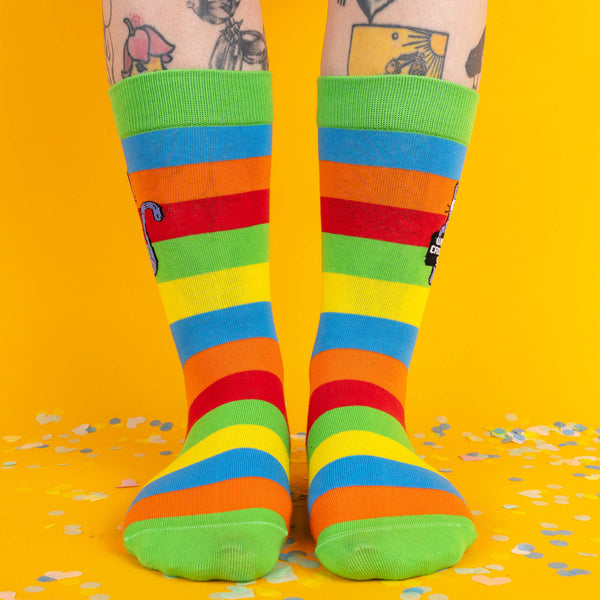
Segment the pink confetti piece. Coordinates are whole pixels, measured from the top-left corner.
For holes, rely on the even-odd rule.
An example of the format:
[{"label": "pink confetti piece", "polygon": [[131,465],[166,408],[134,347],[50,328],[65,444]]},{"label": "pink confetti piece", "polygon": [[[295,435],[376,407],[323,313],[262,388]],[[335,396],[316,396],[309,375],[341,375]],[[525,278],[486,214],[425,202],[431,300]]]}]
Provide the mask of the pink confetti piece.
[{"label": "pink confetti piece", "polygon": [[90,426],[90,424],[89,423],[85,423],[71,430],[74,433],[79,436],[82,436],[88,434],[87,430]]},{"label": "pink confetti piece", "polygon": [[22,445],[17,449],[23,449],[23,450],[35,448],[38,448],[45,445],[41,442],[30,442],[32,443],[27,443]]},{"label": "pink confetti piece", "polygon": [[0,592],[0,600],[14,600],[16,597],[16,592],[10,591],[2,591],[4,592]]},{"label": "pink confetti piece", "polygon": [[459,455],[462,460],[467,461],[479,461],[484,459],[488,457],[485,455],[479,455],[475,456],[466,454],[468,455]]},{"label": "pink confetti piece", "polygon": [[471,576],[471,580],[489,586],[498,585],[502,585],[511,582],[511,579],[507,577],[488,577],[484,575],[476,575],[472,577]]},{"label": "pink confetti piece", "polygon": [[76,571],[63,572],[61,571],[49,571],[45,573],[44,572],[44,576],[56,580],[60,580],[64,579],[77,577],[82,575],[82,572]]},{"label": "pink confetti piece", "polygon": [[137,487],[140,485],[133,479],[127,478],[123,480],[122,480],[120,485],[114,486],[117,488],[124,488]]}]

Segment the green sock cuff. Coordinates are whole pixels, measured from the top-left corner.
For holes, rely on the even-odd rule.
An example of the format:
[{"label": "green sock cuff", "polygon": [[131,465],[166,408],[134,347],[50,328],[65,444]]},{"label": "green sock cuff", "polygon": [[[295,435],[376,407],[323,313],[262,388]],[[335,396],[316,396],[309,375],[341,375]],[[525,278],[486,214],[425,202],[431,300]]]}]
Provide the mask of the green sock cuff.
[{"label": "green sock cuff", "polygon": [[226,126],[267,124],[273,121],[271,73],[267,71],[234,71],[191,69],[157,71],[136,75],[118,82],[109,89],[109,94],[119,137],[123,139],[141,133],[167,128],[201,126]]},{"label": "green sock cuff", "polygon": [[323,76],[318,78],[318,101],[317,122],[319,127],[398,131],[423,134],[446,138],[467,145],[470,141],[479,95],[476,91],[456,83],[434,78],[414,75],[375,75],[371,76]]}]

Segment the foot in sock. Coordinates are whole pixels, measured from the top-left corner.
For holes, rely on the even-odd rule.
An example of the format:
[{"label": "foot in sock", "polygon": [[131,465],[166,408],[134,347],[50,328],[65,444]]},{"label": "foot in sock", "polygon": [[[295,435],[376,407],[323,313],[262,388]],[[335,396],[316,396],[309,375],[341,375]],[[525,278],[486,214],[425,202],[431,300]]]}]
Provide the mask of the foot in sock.
[{"label": "foot in sock", "polygon": [[127,550],[146,567],[197,580],[221,579],[240,582],[263,576],[275,565],[290,527],[291,501],[289,482],[289,435],[282,385],[282,363],[271,311],[268,262],[269,194],[272,107],[270,72],[172,70],[138,75],[112,86],[110,95],[131,183],[163,304],[184,372],[189,411],[187,438],[176,459],[142,488],[126,514],[123,539]]},{"label": "foot in sock", "polygon": [[475,91],[447,81],[411,75],[389,76],[321,77],[319,81],[319,140],[323,261],[322,312],[310,366],[311,393],[307,431],[310,524],[319,560],[332,572],[351,579],[400,579],[427,574],[456,564],[477,538],[470,511],[460,493],[447,479],[417,455],[404,429],[404,405],[407,373],[444,233],[454,201],[479,96]]}]

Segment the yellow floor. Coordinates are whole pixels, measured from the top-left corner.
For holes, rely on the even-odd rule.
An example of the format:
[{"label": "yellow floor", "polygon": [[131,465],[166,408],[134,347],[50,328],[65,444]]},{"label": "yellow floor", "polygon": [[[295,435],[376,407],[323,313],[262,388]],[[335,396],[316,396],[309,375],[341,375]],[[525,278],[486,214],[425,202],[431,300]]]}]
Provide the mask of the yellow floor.
[{"label": "yellow floor", "polygon": [[[155,598],[201,599],[274,598],[280,599],[369,598],[402,600],[513,597],[593,597],[596,590],[600,548],[600,485],[600,431],[591,424],[540,423],[508,413],[504,421],[469,433],[440,415],[427,431],[412,433],[416,449],[459,488],[474,514],[480,537],[458,565],[427,576],[396,582],[351,582],[328,573],[315,558],[306,516],[306,469],[303,433],[293,434],[293,480],[294,514],[291,535],[276,567],[265,578],[250,582],[191,582],[144,569],[124,549],[120,541],[122,517],[141,484],[168,463],[179,449],[185,431],[184,423],[163,422],[150,415],[132,417],[122,414],[101,422],[76,423],[67,415],[40,414],[26,431],[0,430],[0,484],[4,512],[0,518],[2,566],[0,570],[0,600],[48,599],[63,600],[87,598],[91,600]],[[522,439],[507,436],[514,428],[525,430]]]}]

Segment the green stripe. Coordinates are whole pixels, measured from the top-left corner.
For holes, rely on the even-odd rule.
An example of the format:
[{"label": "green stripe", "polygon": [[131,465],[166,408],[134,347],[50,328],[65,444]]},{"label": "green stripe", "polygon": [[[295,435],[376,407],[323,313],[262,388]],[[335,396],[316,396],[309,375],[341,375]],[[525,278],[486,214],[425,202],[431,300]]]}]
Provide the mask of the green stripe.
[{"label": "green stripe", "polygon": [[272,404],[266,401],[249,399],[228,402],[217,407],[206,414],[194,424],[187,437],[185,443],[180,452],[182,454],[206,437],[226,427],[242,424],[247,425],[257,425],[266,426],[273,430],[281,439],[289,454],[290,448],[290,441],[287,423],[280,410]]},{"label": "green stripe", "polygon": [[[238,510],[174,517],[149,519],[130,523],[123,534],[124,545],[128,552],[137,557],[144,566],[162,571],[166,575],[179,576],[195,580],[249,581],[260,578],[276,564],[280,550],[285,541],[288,532],[284,519],[273,510],[262,508],[248,508]],[[201,491],[198,495],[199,502],[202,497]]]},{"label": "green stripe", "polygon": [[431,135],[448,139],[467,145],[471,136],[479,95],[476,91],[450,81],[414,75],[374,75],[370,76],[327,76],[318,78],[318,113],[317,122],[320,127],[399,131]]},{"label": "green stripe", "polygon": [[399,442],[408,449],[416,453],[402,425],[392,415],[368,406],[345,406],[329,410],[322,414],[313,424],[310,430],[306,445],[307,459],[311,459],[313,453],[320,444],[334,434],[352,430],[367,431],[382,435]]},{"label": "green stripe", "polygon": [[271,73],[267,71],[240,71],[184,69],[151,72],[133,76],[117,83],[110,88],[108,93],[111,101],[118,133],[120,140],[140,133],[161,129],[196,126],[228,126],[272,123],[273,117],[271,82]]},{"label": "green stripe", "polygon": [[269,223],[242,228],[187,236],[152,243],[159,263],[156,279],[158,283],[220,270],[260,263],[269,262]]},{"label": "green stripe", "polygon": [[429,288],[428,280],[431,272],[431,267],[425,265],[426,248],[358,237],[327,233],[322,233],[323,261],[323,272],[339,273],[386,281],[418,285]]}]

